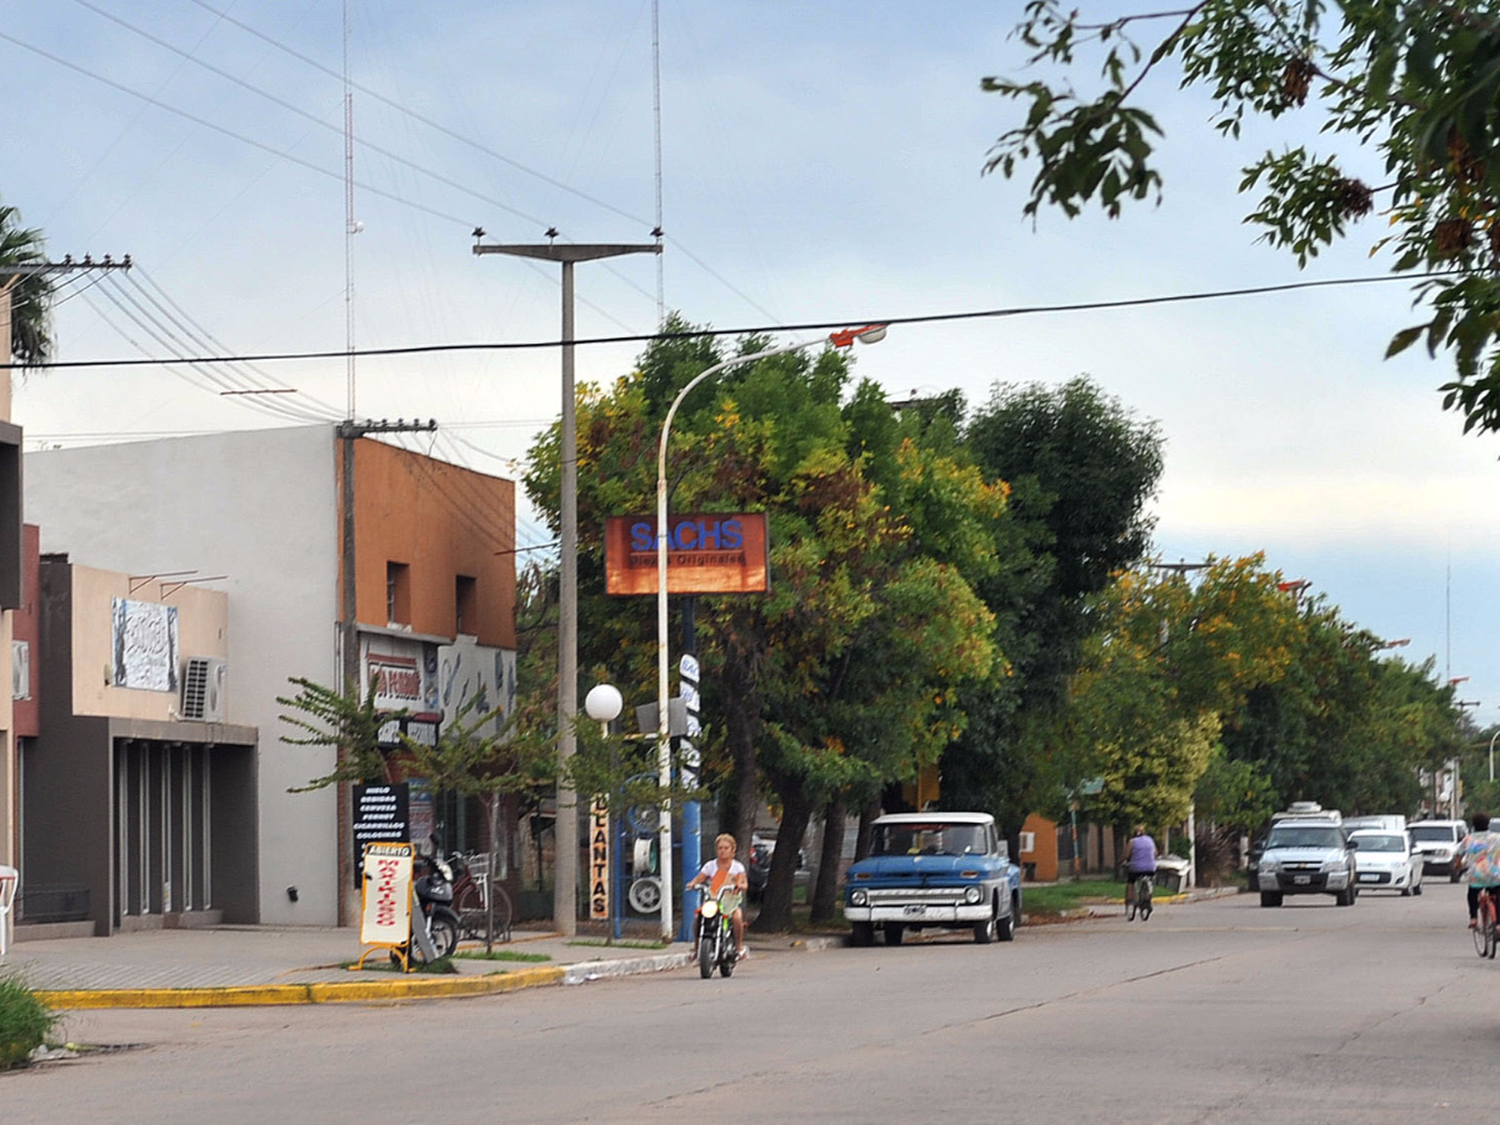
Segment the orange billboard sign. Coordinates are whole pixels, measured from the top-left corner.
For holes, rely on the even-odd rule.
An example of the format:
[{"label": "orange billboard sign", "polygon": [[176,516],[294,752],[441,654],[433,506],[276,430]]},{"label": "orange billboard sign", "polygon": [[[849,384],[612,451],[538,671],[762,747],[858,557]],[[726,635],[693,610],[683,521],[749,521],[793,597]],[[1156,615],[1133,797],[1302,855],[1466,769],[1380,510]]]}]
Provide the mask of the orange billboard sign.
[{"label": "orange billboard sign", "polygon": [[[769,589],[768,531],[765,513],[705,514],[674,514],[669,516],[667,588],[669,594],[762,593]],[[658,592],[656,520],[654,516],[607,517],[605,533],[606,589],[610,595],[654,595]]]}]

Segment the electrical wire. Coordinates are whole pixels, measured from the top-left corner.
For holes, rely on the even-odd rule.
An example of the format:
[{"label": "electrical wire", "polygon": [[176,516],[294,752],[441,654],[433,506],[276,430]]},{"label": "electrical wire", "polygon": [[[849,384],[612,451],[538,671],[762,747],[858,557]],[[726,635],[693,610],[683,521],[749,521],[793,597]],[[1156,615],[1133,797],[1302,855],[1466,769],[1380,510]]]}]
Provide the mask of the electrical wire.
[{"label": "electrical wire", "polygon": [[[891,317],[863,316],[831,321],[718,329],[708,328],[669,333],[651,333],[577,339],[572,342],[575,347],[653,342],[658,340],[760,336],[778,332],[838,330],[856,324],[892,326],[959,322],[1045,314],[1108,310],[1253,296],[1303,290],[1460,276],[1460,270],[1384,275],[1374,277],[1331,279],[1147,297],[1050,305],[1000,307],[992,309]],[[376,357],[466,352],[540,350],[563,347],[566,342],[558,339],[536,341],[457,343],[330,351],[283,353],[261,353],[223,357],[192,357],[55,361],[30,365],[37,370],[88,367],[128,367],[231,360],[242,362],[263,362],[344,358],[348,355]]]},{"label": "electrical wire", "polygon": [[[343,173],[328,169],[223,126],[107,78],[1,31],[0,39],[47,59],[77,73],[201,126],[271,154],[324,176],[343,182]],[[362,190],[413,208],[467,229],[473,229],[473,221],[418,203],[372,185],[355,181]]]},{"label": "electrical wire", "polygon": [[[373,89],[351,81],[352,88],[444,135],[566,193],[646,227],[651,226],[650,221],[573,187],[504,155],[398,103]],[[328,67],[200,0],[189,0],[195,5],[321,72],[342,82],[344,77]]]}]

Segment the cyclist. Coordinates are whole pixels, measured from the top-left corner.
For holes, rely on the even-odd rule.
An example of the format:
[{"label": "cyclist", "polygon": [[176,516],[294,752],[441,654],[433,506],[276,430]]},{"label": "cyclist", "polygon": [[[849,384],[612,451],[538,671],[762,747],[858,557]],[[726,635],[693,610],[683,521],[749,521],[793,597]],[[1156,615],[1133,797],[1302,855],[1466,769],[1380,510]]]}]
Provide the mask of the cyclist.
[{"label": "cyclist", "polygon": [[722,909],[729,912],[736,946],[736,960],[748,956],[744,947],[744,920],[740,903],[748,887],[748,879],[745,867],[736,859],[737,841],[733,835],[725,833],[718,836],[715,842],[716,858],[705,862],[695,877],[685,885],[690,890],[707,884],[710,895],[717,896],[727,885],[728,891],[721,900]]},{"label": "cyclist", "polygon": [[1127,884],[1126,897],[1127,912],[1136,890],[1137,881],[1143,876],[1150,877],[1154,876],[1157,864],[1158,850],[1154,840],[1145,830],[1143,825],[1137,824],[1126,848],[1125,864]]},{"label": "cyclist", "polygon": [[1472,818],[1473,831],[1460,841],[1459,852],[1465,867],[1464,880],[1468,885],[1467,903],[1470,929],[1477,929],[1478,897],[1483,890],[1495,897],[1500,889],[1500,833],[1490,831],[1491,818],[1487,812],[1475,812]]}]

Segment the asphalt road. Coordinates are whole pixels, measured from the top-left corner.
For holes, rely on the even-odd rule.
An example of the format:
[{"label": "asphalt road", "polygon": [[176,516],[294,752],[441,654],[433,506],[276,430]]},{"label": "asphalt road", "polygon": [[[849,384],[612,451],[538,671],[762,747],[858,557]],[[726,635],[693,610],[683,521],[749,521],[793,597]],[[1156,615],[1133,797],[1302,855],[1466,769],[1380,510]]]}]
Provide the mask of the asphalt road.
[{"label": "asphalt road", "polygon": [[1015,943],[981,947],[957,938],[900,947],[776,953],[751,958],[731,980],[700,981],[695,970],[477,999],[368,1006],[74,1014],[66,1027],[73,1040],[149,1046],[0,1076],[0,1119],[15,1122],[289,1123],[304,1122],[713,1122],[933,1120],[943,1118],[1014,1122],[1468,1122],[1493,1115],[1494,1090],[1486,1079],[1500,1056],[1500,962],[1477,959],[1465,930],[1462,888],[1441,882],[1416,899],[1366,895],[1348,909],[1327,898],[1294,900],[1274,911],[1248,896],[1161,908],[1146,924],[1107,920],[1022,928]]}]

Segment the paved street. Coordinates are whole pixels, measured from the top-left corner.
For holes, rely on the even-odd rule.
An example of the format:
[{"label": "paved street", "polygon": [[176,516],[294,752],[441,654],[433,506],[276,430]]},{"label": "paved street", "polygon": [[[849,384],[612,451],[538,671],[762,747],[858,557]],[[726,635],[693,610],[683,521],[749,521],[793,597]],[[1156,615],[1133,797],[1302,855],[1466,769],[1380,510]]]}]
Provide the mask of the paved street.
[{"label": "paved street", "polygon": [[1500,962],[1480,962],[1463,929],[1462,888],[1434,882],[1420,899],[1365,896],[1349,909],[1318,898],[1264,911],[1252,895],[1165,907],[1145,925],[1105,920],[1025,928],[1014,944],[979,947],[956,939],[900,947],[768,953],[754,957],[730,980],[703,981],[691,970],[475,999],[327,1007],[71,1013],[66,1031],[72,1040],[145,1046],[0,1077],[6,1121],[198,1122],[464,1120],[545,1122],[930,1120],[942,1117],[1049,1123],[1066,1120],[1194,1122],[1461,1122],[1489,1115],[1491,1095],[1478,1070],[1500,1054]]}]

